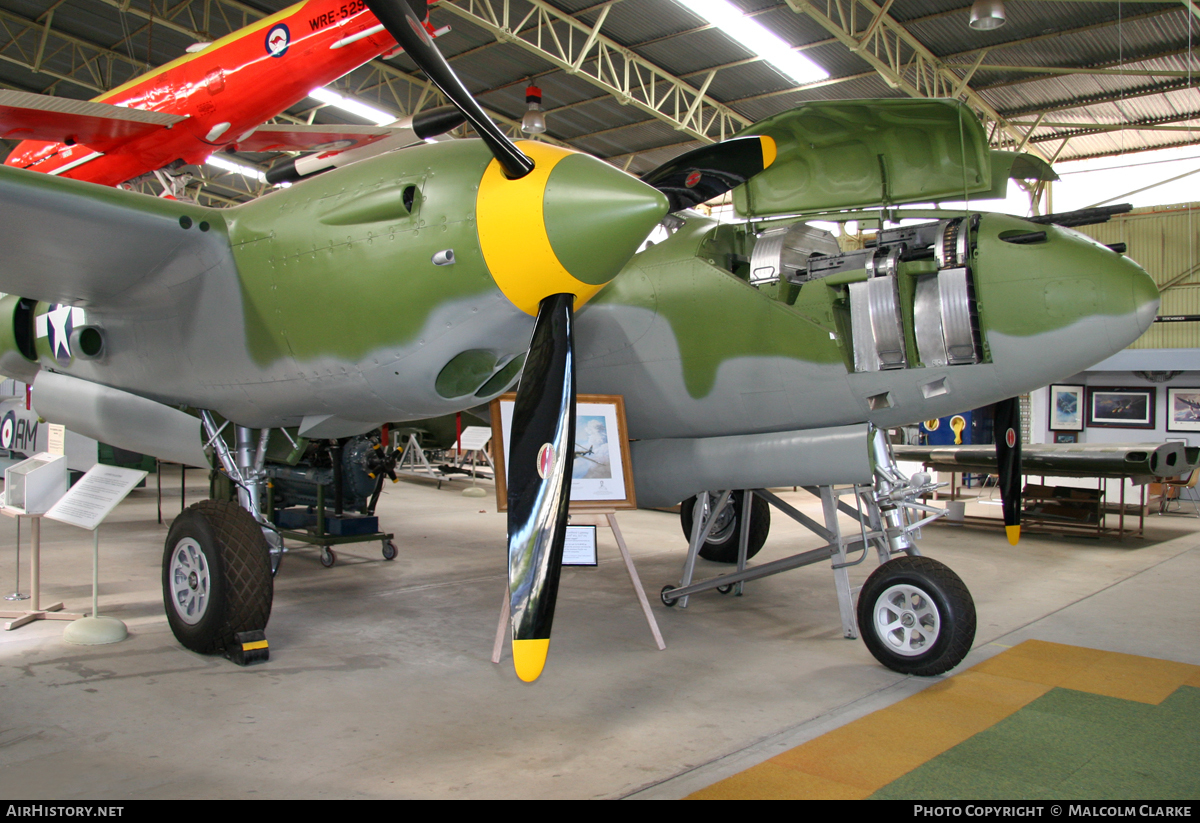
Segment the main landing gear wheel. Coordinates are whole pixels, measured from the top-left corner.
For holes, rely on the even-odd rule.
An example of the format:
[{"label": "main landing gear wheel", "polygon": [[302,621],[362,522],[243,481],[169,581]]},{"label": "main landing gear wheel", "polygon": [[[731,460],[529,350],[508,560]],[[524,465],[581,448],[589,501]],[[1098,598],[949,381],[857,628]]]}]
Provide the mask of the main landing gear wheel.
[{"label": "main landing gear wheel", "polygon": [[884,563],[870,575],[860,592],[857,610],[858,623],[864,642],[873,655],[885,666],[901,673],[928,676],[944,673],[960,663],[969,651],[975,636],[976,618],[974,603],[965,584],[950,568],[931,558],[902,556]]},{"label": "main landing gear wheel", "polygon": [[[742,508],[742,491],[733,491],[729,502],[719,514],[699,552],[699,556],[709,561],[732,564],[737,562]],[[770,529],[770,506],[767,501],[757,496],[752,496],[751,521],[747,555],[747,559],[754,557],[764,545]],[[690,541],[694,519],[698,505],[698,497],[693,496],[681,504],[681,523],[685,538]],[[714,505],[718,497],[710,494],[710,499]]]},{"label": "main landing gear wheel", "polygon": [[236,633],[265,630],[270,614],[273,596],[273,585],[268,548],[260,527],[249,513],[232,502],[207,500],[189,507],[174,520],[165,545],[162,577],[164,602],[168,622],[177,640],[186,648],[202,654],[216,653],[232,644]]}]

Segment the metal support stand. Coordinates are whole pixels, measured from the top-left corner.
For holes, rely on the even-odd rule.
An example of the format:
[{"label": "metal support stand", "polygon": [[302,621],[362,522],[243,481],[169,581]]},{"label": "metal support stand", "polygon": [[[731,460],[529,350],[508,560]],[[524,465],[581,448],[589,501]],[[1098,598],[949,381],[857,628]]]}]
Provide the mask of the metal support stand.
[{"label": "metal support stand", "polygon": [[[606,511],[571,514],[572,525],[594,525],[598,527],[608,526],[612,531],[640,606],[658,649],[665,650],[666,646],[642,584],[617,523],[615,511]],[[495,640],[492,658],[492,663],[500,663],[505,639],[508,635],[507,629],[510,615],[510,596],[506,587]]]},{"label": "metal support stand", "polygon": [[440,489],[443,476],[435,470],[426,457],[415,433],[409,433],[407,440],[395,470],[400,473],[426,477],[438,480],[438,488]]},{"label": "metal support stand", "polygon": [[14,591],[10,594],[5,596],[5,600],[10,602],[28,600],[31,596],[20,593],[20,522],[18,517],[17,521],[16,544],[15,548],[16,552],[15,584]]},{"label": "metal support stand", "polygon": [[181,514],[186,508],[186,470],[187,466],[183,464],[175,464],[156,459],[157,506],[157,521],[160,526],[163,522],[162,509],[162,485],[161,481],[162,473],[162,469],[164,465],[179,465],[181,470],[180,490],[181,494]]},{"label": "metal support stand", "polygon": [[[844,635],[852,639],[857,637],[853,597],[847,569],[862,562],[873,545],[881,564],[897,553],[918,554],[914,540],[923,526],[946,514],[945,510],[920,503],[919,499],[939,487],[925,473],[906,478],[896,467],[885,433],[878,431],[871,436],[876,465],[874,488],[858,485],[837,488],[829,486],[803,488],[821,499],[824,525],[813,520],[766,489],[742,490],[743,500],[737,571],[694,583],[695,558],[725,505],[731,501],[731,491],[721,492],[714,507],[708,508],[712,494],[700,492],[691,538],[679,585],[664,587],[660,595],[664,605],[686,607],[689,595],[709,590],[743,593],[743,583],[827,560],[831,561]],[[753,498],[755,494],[827,542],[821,547],[789,557],[747,568],[746,561]],[[859,536],[849,539],[841,531],[838,512],[852,517],[859,527]],[[853,493],[857,505],[853,508],[838,498]],[[854,560],[847,559],[854,551],[862,554]]]},{"label": "metal support stand", "polygon": [[86,616],[82,614],[61,612],[64,603],[60,602],[42,607],[40,601],[40,525],[43,514],[29,514],[6,507],[0,507],[0,513],[15,518],[27,517],[32,520],[31,555],[31,609],[20,611],[0,611],[0,618],[13,618],[4,623],[4,630],[9,631],[37,620],[74,620]]}]

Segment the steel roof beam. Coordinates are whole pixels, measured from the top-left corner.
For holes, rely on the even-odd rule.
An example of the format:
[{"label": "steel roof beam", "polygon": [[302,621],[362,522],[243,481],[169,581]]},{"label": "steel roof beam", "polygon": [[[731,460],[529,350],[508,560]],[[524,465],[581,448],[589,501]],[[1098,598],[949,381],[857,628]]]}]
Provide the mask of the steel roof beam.
[{"label": "steel roof beam", "polygon": [[438,7],[488,31],[499,41],[512,43],[546,60],[558,68],[604,90],[624,105],[631,105],[704,143],[720,140],[749,126],[752,122],[727,106],[600,33],[609,7],[604,7],[595,25],[590,26],[541,0],[526,0],[531,9],[518,19],[510,0],[443,0]]}]

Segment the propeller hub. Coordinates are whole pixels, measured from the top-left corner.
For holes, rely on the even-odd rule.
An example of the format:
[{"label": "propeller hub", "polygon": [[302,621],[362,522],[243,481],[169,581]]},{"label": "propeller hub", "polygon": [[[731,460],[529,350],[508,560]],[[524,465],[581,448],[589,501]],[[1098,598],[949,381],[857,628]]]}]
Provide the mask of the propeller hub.
[{"label": "propeller hub", "polygon": [[521,141],[520,149],[536,163],[533,172],[517,180],[507,179],[499,162],[492,161],[481,180],[477,202],[477,226],[485,263],[502,292],[522,311],[536,316],[541,300],[552,294],[575,294],[577,308],[613,279],[668,210],[667,198],[657,190],[597,159],[547,144]]}]

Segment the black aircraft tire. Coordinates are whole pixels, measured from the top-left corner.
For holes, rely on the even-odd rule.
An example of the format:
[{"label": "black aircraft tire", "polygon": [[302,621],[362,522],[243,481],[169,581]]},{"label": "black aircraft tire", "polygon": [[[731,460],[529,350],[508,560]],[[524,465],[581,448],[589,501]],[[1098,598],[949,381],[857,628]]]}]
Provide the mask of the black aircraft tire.
[{"label": "black aircraft tire", "polygon": [[206,499],[189,507],[172,522],[165,546],[162,573],[164,604],[168,622],[177,640],[186,648],[204,655],[219,652],[231,644],[236,633],[265,629],[270,615],[273,593],[270,555],[261,528],[249,513],[234,503]]},{"label": "black aircraft tire", "polygon": [[[742,508],[742,491],[734,491],[731,496],[732,516],[718,528],[715,535],[710,535],[700,549],[699,556],[709,561],[732,564],[737,562]],[[751,508],[752,513],[747,553],[747,559],[754,557],[764,545],[770,529],[770,505],[762,498],[753,496]],[[694,496],[682,502],[680,513],[682,530],[686,539],[690,541],[695,510],[698,498]],[[710,494],[710,500],[714,505],[717,499]]]},{"label": "black aircraft tire", "polygon": [[972,597],[962,580],[947,566],[931,558],[902,556],[881,565],[868,578],[861,590],[857,608],[857,618],[864,643],[877,660],[894,671],[921,676],[931,676],[944,673],[959,664],[970,650],[976,632],[976,613]]}]

